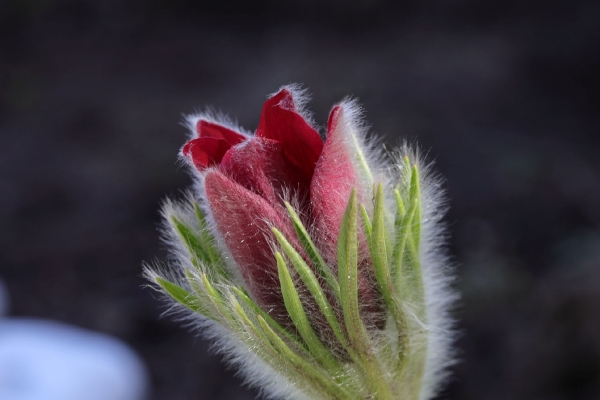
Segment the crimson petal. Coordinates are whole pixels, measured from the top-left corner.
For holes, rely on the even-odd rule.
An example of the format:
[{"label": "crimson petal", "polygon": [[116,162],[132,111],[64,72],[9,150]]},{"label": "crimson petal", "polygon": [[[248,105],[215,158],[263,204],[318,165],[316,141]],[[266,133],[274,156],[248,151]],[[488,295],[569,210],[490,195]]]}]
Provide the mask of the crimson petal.
[{"label": "crimson petal", "polygon": [[[336,106],[331,112],[329,117],[327,138],[320,158],[316,166],[310,189],[311,205],[313,216],[321,235],[326,236],[319,239],[324,243],[335,243],[339,234],[340,226],[351,191],[357,185],[357,176],[343,131],[344,127],[338,124],[343,112],[343,106]],[[324,249],[326,257],[331,262],[336,259],[337,252],[334,245],[328,249]]]},{"label": "crimson petal", "polygon": [[289,161],[298,171],[298,181],[309,183],[313,175],[315,166],[323,148],[323,142],[319,135],[296,110],[292,94],[289,89],[285,88],[266,101],[263,107],[260,122],[255,136],[271,139],[282,143],[285,155]]},{"label": "crimson petal", "polygon": [[219,169],[231,179],[245,188],[260,196],[272,205],[281,203],[283,186],[290,183],[285,173],[287,166],[283,154],[282,145],[276,141],[255,137],[240,145],[232,148],[222,159]]},{"label": "crimson petal", "polygon": [[263,308],[273,312],[273,316],[284,320],[285,311],[278,278],[275,258],[270,245],[275,239],[270,228],[274,226],[281,230],[286,236],[290,237],[292,229],[281,213],[264,199],[239,185],[217,170],[210,170],[205,177],[206,195],[217,227],[241,272],[243,278],[251,294]]},{"label": "crimson petal", "polygon": [[[343,105],[337,105],[331,112],[329,117],[327,138],[320,158],[315,170],[311,186],[311,205],[319,243],[329,244],[321,247],[323,255],[328,264],[333,266],[337,265],[337,241],[342,220],[352,189],[359,185],[356,171],[349,148],[349,137],[344,133],[349,121]],[[377,324],[381,323],[379,312],[378,298],[372,287],[371,264],[367,258],[368,251],[364,234],[359,231],[359,264],[358,289],[361,302],[370,313],[372,317],[371,322]]]},{"label": "crimson petal", "polygon": [[201,171],[213,165],[219,164],[225,154],[231,147],[226,140],[209,137],[204,137],[200,138],[194,139],[186,143],[182,150],[183,155],[191,159],[196,168]]},{"label": "crimson petal", "polygon": [[205,137],[209,138],[222,139],[226,141],[230,146],[234,146],[246,140],[245,136],[231,129],[219,124],[202,119],[200,119],[196,125],[196,129],[199,137],[201,138]]}]

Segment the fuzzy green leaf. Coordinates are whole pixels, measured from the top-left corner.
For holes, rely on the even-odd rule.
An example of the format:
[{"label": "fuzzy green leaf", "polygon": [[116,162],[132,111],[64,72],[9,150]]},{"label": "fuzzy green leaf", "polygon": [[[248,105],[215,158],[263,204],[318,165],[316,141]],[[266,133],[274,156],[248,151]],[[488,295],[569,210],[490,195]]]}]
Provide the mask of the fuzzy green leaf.
[{"label": "fuzzy green leaf", "polygon": [[[171,222],[173,227],[188,251],[192,259],[192,263],[197,267],[202,263],[206,264],[214,271],[228,280],[228,274],[219,258],[218,253],[212,243],[215,241],[206,229],[204,220],[199,220],[200,229],[198,230],[191,228],[175,216],[171,216]],[[197,206],[194,204],[198,218],[203,218],[202,214]]]},{"label": "fuzzy green leaf", "polygon": [[372,233],[370,243],[370,251],[376,279],[380,290],[388,306],[392,311],[395,307],[394,296],[394,290],[391,278],[385,242],[388,235],[384,219],[384,209],[383,188],[383,184],[378,184],[376,187]]},{"label": "fuzzy green leaf", "polygon": [[215,240],[210,231],[204,215],[200,208],[195,201],[193,204],[195,214],[197,218],[198,224],[200,228],[200,236],[204,245],[205,251],[208,257],[207,261],[212,265],[218,264],[222,264],[220,254],[218,250],[215,245]]},{"label": "fuzzy green leaf", "polygon": [[257,305],[243,290],[239,288],[234,286],[232,288],[235,293],[243,302],[247,304],[254,313],[263,317],[271,327],[272,327],[280,334],[290,341],[301,347],[304,346],[295,335],[293,335],[284,328],[268,314]]},{"label": "fuzzy green leaf", "polygon": [[154,278],[159,286],[164,290],[175,300],[188,308],[193,311],[201,314],[207,317],[211,315],[202,305],[194,295],[183,288],[171,282],[159,277]]},{"label": "fuzzy green leaf", "polygon": [[361,215],[365,232],[366,236],[369,241],[371,240],[372,232],[372,225],[366,209],[364,205],[362,203],[360,206],[361,211]]},{"label": "fuzzy green leaf", "polygon": [[202,282],[195,273],[190,270],[185,270],[185,275],[189,285],[193,289],[195,297],[198,299],[198,303],[201,304],[207,313],[206,315],[210,318],[216,321],[220,321],[218,310],[215,309],[213,302],[210,298],[210,296]]},{"label": "fuzzy green leaf", "polygon": [[197,266],[198,261],[204,261],[208,259],[208,255],[205,251],[203,247],[202,243],[200,239],[195,232],[176,217],[172,215],[171,220],[174,228],[190,254],[195,265]]},{"label": "fuzzy green leaf", "polygon": [[356,190],[353,189],[340,227],[340,231],[338,239],[338,277],[340,288],[341,304],[345,323],[349,338],[353,346],[360,352],[365,351],[366,342],[365,344],[366,330],[360,318],[358,299],[358,273],[357,269],[358,249],[357,204],[357,197]]},{"label": "fuzzy green leaf", "polygon": [[333,309],[320,285],[318,280],[311,269],[279,230],[271,228],[284,252],[298,273],[328,322],[336,337],[344,347],[347,347],[347,342],[342,329],[336,317]]},{"label": "fuzzy green leaf", "polygon": [[419,246],[421,229],[421,209],[420,200],[421,196],[420,189],[420,182],[418,169],[416,165],[413,165],[411,177],[410,192],[410,197],[413,201],[417,198],[417,208],[415,211],[415,215],[413,219],[412,230],[412,235],[415,247],[418,251]]},{"label": "fuzzy green leaf", "polygon": [[208,297],[221,316],[221,322],[228,325],[232,330],[236,331],[238,323],[229,306],[222,295],[212,284],[208,278],[207,274],[203,272],[201,278],[203,285]]},{"label": "fuzzy green leaf", "polygon": [[395,241],[392,252],[392,261],[391,274],[394,280],[399,273],[401,259],[399,263],[399,241],[402,233],[403,225],[404,221],[406,217],[406,210],[402,196],[398,187],[394,191],[394,195],[397,207],[394,225],[395,231]]},{"label": "fuzzy green leaf", "polygon": [[405,252],[412,233],[412,228],[413,222],[418,206],[418,199],[413,199],[408,210],[399,226],[400,229],[397,242],[398,249],[398,253],[399,261],[402,262],[405,257]]},{"label": "fuzzy green leaf", "polygon": [[406,283],[414,282],[416,271],[414,271],[414,267],[415,255],[411,254],[409,257],[406,251],[411,238],[412,230],[411,228],[418,205],[418,199],[413,199],[411,205],[401,223],[398,227],[395,253],[396,257],[397,273],[397,289],[400,293],[407,292]]},{"label": "fuzzy green leaf", "polygon": [[397,208],[396,221],[401,220],[404,216],[406,212],[405,206],[401,196],[400,192],[398,188],[394,189],[394,194],[397,206]]},{"label": "fuzzy green leaf", "polygon": [[365,381],[370,387],[373,393],[377,393],[377,399],[391,399],[391,393],[390,388],[385,380],[385,376],[380,365],[374,354],[367,331],[360,317],[358,299],[358,224],[357,219],[358,205],[356,189],[353,189],[341,223],[338,241],[338,277],[340,285],[340,293],[342,301],[342,310],[345,324],[351,344],[356,353],[359,365],[366,377]]},{"label": "fuzzy green leaf", "polygon": [[291,205],[286,201],[285,204],[299,239],[304,249],[308,255],[316,270],[319,275],[325,282],[332,291],[337,301],[339,301],[339,285],[334,275],[326,264],[324,260],[301,221],[299,217]]},{"label": "fuzzy green leaf", "polygon": [[255,316],[258,322],[258,326],[251,320],[241,305],[238,301],[232,298],[232,309],[241,325],[247,332],[253,341],[252,345],[263,358],[268,363],[276,370],[284,372],[291,381],[309,382],[314,386],[314,390],[320,394],[328,393],[328,398],[337,399],[351,398],[349,397],[341,397],[347,395],[346,391],[340,388],[336,383],[334,379],[321,369],[306,360],[310,360],[310,356],[301,349],[299,355],[293,350],[273,331],[272,326],[261,315]]},{"label": "fuzzy green leaf", "polygon": [[241,305],[236,299],[232,299],[232,309],[234,314],[242,327],[246,328],[253,337],[254,340],[261,344],[262,350],[268,352],[270,356],[274,356],[278,358],[279,352],[271,343],[269,339],[250,319]]},{"label": "fuzzy green leaf", "polygon": [[[335,388],[334,382],[330,379],[321,371],[317,371],[317,367],[303,360],[311,357],[301,350],[300,355],[295,352],[272,330],[271,325],[265,321],[261,315],[255,316],[259,324],[258,327],[249,317],[241,305],[236,299],[232,299],[232,309],[241,328],[247,332],[239,337],[253,348],[261,357],[266,362],[274,369],[286,375],[288,379],[293,381],[308,382],[314,383],[323,381],[324,385],[315,385],[321,392],[327,384],[330,390]],[[287,367],[290,365],[294,366],[291,368]]]},{"label": "fuzzy green leaf", "polygon": [[263,331],[276,349],[281,352],[283,360],[292,364],[298,372],[300,376],[306,377],[306,381],[310,382],[316,386],[322,394],[328,396],[325,398],[342,400],[349,399],[358,399],[358,396],[349,392],[341,385],[337,383],[334,378],[321,368],[307,361],[306,357],[302,357],[297,354],[283,342],[280,337],[276,334],[265,320],[259,315],[257,319]]},{"label": "fuzzy green leaf", "polygon": [[385,225],[384,216],[384,204],[383,185],[379,184],[376,189],[373,222],[373,231],[372,238],[370,242],[370,250],[374,270],[379,289],[392,316],[396,325],[398,333],[398,358],[402,359],[406,350],[408,342],[406,317],[395,293],[395,287],[392,281],[388,260],[386,246],[386,236],[389,236]]},{"label": "fuzzy green leaf", "polygon": [[298,331],[308,347],[311,353],[316,358],[327,368],[337,369],[339,365],[333,356],[321,342],[319,338],[314,331],[305,312],[299,296],[291,277],[287,266],[281,254],[277,251],[275,254],[277,261],[278,270],[280,283],[286,309]]}]

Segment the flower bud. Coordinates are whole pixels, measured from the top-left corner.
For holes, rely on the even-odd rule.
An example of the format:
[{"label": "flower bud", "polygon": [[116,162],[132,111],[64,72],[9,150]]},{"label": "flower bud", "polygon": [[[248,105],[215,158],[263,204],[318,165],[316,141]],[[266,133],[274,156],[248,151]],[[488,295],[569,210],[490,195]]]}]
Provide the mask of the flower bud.
[{"label": "flower bud", "polygon": [[247,134],[224,118],[207,114],[189,118],[195,136],[183,146],[181,154],[194,173],[196,192],[180,203],[165,202],[166,237],[178,261],[166,268],[147,268],[147,275],[218,341],[231,360],[243,366],[250,381],[274,397],[328,399],[428,399],[435,394],[451,360],[449,346],[452,338],[447,310],[454,297],[448,293],[447,261],[440,254],[439,185],[408,145],[396,151],[391,161],[380,156],[366,140],[358,105],[353,101],[343,101],[331,110],[324,142],[303,108],[305,96],[296,86],[284,87],[265,102],[255,135]]}]

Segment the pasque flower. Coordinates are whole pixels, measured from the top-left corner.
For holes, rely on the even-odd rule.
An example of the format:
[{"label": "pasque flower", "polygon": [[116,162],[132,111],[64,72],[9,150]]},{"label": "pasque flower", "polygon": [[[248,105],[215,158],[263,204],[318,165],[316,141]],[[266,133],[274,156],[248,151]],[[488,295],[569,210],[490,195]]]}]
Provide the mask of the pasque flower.
[{"label": "pasque flower", "polygon": [[174,261],[166,268],[147,268],[148,277],[187,310],[187,314],[219,342],[226,355],[244,368],[250,382],[261,387],[266,395],[276,398],[355,399],[427,399],[435,394],[451,360],[448,346],[452,337],[446,310],[453,299],[447,289],[447,264],[440,254],[439,201],[438,183],[407,144],[386,158],[366,141],[360,108],[355,101],[344,100],[330,111],[324,141],[304,108],[305,93],[296,86],[285,86],[265,102],[256,133],[248,134],[224,117],[212,114],[201,114],[187,119],[194,135],[182,148],[181,157],[192,169],[196,188],[183,202],[165,202],[166,238],[173,246]]}]

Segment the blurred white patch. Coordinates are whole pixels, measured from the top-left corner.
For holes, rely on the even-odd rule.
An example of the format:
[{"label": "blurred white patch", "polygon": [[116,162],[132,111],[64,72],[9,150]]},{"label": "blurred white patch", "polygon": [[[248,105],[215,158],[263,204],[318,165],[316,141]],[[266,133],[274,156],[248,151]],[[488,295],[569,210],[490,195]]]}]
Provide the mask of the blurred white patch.
[{"label": "blurred white patch", "polygon": [[52,321],[18,318],[0,318],[0,399],[5,400],[141,400],[146,397],[148,382],[146,369],[137,355],[126,345],[115,338]]}]

